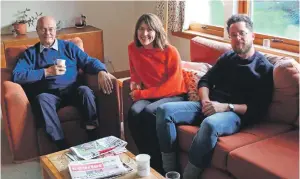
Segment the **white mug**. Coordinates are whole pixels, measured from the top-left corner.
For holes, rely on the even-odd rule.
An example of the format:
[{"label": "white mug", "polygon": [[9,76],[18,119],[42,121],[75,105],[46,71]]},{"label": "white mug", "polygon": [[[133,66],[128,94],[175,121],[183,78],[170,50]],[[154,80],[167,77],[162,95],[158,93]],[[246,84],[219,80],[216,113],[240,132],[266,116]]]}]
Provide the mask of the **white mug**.
[{"label": "white mug", "polygon": [[150,174],[150,159],[151,157],[147,154],[140,154],[136,156],[137,168],[137,172],[138,176],[142,177],[149,176]]},{"label": "white mug", "polygon": [[56,65],[61,66],[65,66],[65,60],[63,59],[56,59]]}]

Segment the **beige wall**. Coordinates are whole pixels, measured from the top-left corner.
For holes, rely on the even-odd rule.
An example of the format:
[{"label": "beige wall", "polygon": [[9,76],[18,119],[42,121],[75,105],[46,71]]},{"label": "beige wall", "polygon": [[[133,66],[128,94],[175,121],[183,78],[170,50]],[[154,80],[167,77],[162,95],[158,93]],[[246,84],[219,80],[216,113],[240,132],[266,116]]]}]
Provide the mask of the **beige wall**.
[{"label": "beige wall", "polygon": [[[121,71],[129,69],[128,61],[127,46],[133,39],[134,27],[137,20],[143,13],[150,12],[155,13],[155,1],[63,1],[65,2],[59,1],[41,1],[29,2],[23,1],[17,2],[1,1],[1,33],[11,33],[10,24],[15,21],[15,15],[18,10],[24,10],[26,7],[32,10],[29,14],[33,14],[35,12],[43,12],[44,15],[49,15],[54,16],[57,20],[61,20],[63,27],[69,27],[74,25],[74,18],[82,13],[86,15],[88,24],[103,29],[104,35],[104,54],[105,58],[111,60],[114,67],[115,71]],[[169,36],[170,43],[178,48],[183,60],[189,60],[189,41],[185,39]],[[34,31],[36,27],[30,27],[28,31]],[[109,71],[112,71],[111,65],[107,63]]]}]

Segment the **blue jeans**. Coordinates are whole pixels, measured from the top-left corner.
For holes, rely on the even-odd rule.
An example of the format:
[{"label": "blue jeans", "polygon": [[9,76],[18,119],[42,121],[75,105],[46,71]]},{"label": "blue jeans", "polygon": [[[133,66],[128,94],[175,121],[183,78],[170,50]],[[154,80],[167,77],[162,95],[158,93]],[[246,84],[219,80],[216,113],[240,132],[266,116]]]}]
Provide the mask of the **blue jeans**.
[{"label": "blue jeans", "polygon": [[200,125],[200,128],[194,138],[189,151],[189,161],[194,165],[200,168],[204,168],[209,166],[212,157],[212,153],[215,146],[217,142],[218,136],[230,135],[235,133],[239,131],[241,124],[241,119],[236,113],[232,112],[227,112],[217,113],[207,117],[202,114],[201,109],[201,104],[198,102],[186,101],[181,102],[174,102],[166,103],[160,106],[157,111],[157,126],[156,124],[157,132],[157,136],[159,141],[161,152],[169,153],[177,151],[177,138],[176,125],[180,124],[193,125]]}]

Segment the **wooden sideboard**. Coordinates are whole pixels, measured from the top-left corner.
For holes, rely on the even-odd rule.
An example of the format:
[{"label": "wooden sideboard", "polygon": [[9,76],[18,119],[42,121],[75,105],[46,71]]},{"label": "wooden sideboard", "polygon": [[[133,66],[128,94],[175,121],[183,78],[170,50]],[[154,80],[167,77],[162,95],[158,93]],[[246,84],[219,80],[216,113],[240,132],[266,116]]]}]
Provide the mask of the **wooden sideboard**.
[{"label": "wooden sideboard", "polygon": [[[68,39],[74,37],[79,37],[82,39],[84,47],[84,51],[91,56],[96,58],[102,61],[103,63],[104,58],[103,35],[103,30],[97,28],[92,26],[87,26],[79,29],[74,27],[64,28],[58,31],[57,32],[57,38],[60,39]],[[11,34],[7,35],[1,35],[1,68],[5,68],[6,66],[5,53],[5,49],[9,47],[15,46],[26,45],[33,45],[38,42],[39,42],[38,36],[36,32],[29,32],[25,35],[21,35],[17,36]]]}]

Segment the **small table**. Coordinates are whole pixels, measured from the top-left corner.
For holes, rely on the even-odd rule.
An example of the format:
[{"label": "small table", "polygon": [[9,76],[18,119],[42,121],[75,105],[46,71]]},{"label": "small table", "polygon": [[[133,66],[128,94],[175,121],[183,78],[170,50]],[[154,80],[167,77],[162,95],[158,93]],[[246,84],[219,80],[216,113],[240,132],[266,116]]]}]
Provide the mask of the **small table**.
[{"label": "small table", "polygon": [[[68,167],[69,161],[68,157],[65,154],[69,149],[61,151],[46,155],[40,157],[40,162],[42,169],[42,174],[44,179],[71,179],[71,176],[70,176]],[[137,174],[136,166],[135,155],[128,151],[124,153],[120,154],[120,159],[134,169],[133,170],[133,171],[127,174],[120,177],[118,178],[123,179],[130,179],[141,178]],[[151,168],[151,172],[149,176],[145,177],[142,177],[145,179],[164,179],[163,175],[162,177],[158,172]]]}]

